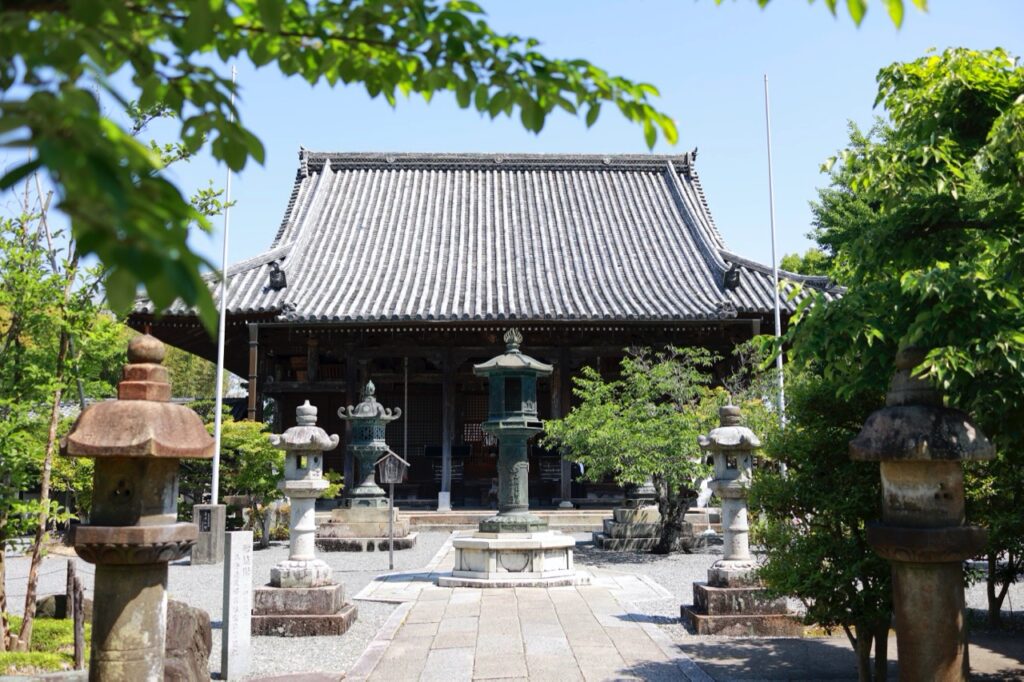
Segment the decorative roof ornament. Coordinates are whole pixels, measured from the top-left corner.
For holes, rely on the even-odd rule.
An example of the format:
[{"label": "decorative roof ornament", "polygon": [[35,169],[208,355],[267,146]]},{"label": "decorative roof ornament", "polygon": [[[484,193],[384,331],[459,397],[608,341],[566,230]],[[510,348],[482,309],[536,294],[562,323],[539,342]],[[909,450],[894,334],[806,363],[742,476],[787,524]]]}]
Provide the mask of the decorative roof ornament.
[{"label": "decorative roof ornament", "polygon": [[523,341],[523,336],[517,328],[510,328],[504,335],[503,340],[505,340],[507,352],[511,352],[520,353],[519,349]]},{"label": "decorative roof ornament", "polygon": [[383,422],[391,422],[401,417],[402,413],[401,408],[386,408],[375,399],[375,387],[372,381],[368,381],[361,392],[362,401],[358,405],[339,408],[338,415],[342,420],[359,419],[377,419]]},{"label": "decorative roof ornament", "polygon": [[325,430],[316,425],[318,409],[306,400],[303,405],[296,408],[296,417],[297,425],[288,429],[282,434],[269,434],[268,439],[275,448],[291,451],[328,451],[336,448],[340,440],[338,434],[328,435]]}]

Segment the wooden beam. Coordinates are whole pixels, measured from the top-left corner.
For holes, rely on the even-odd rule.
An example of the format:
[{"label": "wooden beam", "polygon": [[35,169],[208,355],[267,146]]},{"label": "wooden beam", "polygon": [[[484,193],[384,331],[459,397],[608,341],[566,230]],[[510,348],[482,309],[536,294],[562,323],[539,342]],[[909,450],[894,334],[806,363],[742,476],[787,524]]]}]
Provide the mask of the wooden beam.
[{"label": "wooden beam", "polygon": [[318,380],[319,368],[319,340],[314,336],[310,336],[307,341],[307,374],[309,383],[314,383]]},{"label": "wooden beam", "polygon": [[[571,370],[569,349],[565,347],[560,349],[558,360],[554,365],[554,369],[551,379],[551,410],[552,418],[562,418],[568,413]],[[571,462],[563,456],[561,460],[560,477],[560,496],[563,501],[568,500],[572,497],[571,490]],[[566,506],[571,507],[571,502]]]},{"label": "wooden beam", "polygon": [[249,340],[248,392],[247,409],[247,420],[251,421],[255,421],[257,416],[257,384],[258,362],[259,330],[259,324],[248,324]]},{"label": "wooden beam", "polygon": [[451,352],[446,352],[442,360],[442,465],[441,496],[439,496],[439,510],[446,506],[450,509],[452,443],[455,424],[455,400],[454,363]]}]

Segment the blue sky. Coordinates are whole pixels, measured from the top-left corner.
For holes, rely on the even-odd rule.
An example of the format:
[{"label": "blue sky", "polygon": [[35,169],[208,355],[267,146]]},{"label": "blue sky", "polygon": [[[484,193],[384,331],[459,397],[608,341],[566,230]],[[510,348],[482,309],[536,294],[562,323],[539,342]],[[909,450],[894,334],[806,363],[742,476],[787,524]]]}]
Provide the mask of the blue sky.
[{"label": "blue sky", "polygon": [[[769,263],[770,249],[762,75],[768,74],[771,92],[777,227],[780,254],[807,249],[810,218],[808,203],[825,180],[819,165],[846,143],[848,120],[871,124],[877,70],[894,61],[915,59],[931,47],[965,46],[980,49],[1000,46],[1024,56],[1024,1],[1015,0],[931,0],[926,14],[909,7],[901,31],[892,26],[880,2],[869,2],[871,10],[859,29],[843,11],[834,19],[820,1],[776,0],[762,11],[754,1],[739,0],[718,6],[711,0],[508,0],[484,2],[491,24],[497,31],[536,36],[549,56],[585,58],[614,73],[656,84],[662,94],[656,105],[677,119],[681,139],[674,148],[659,142],[655,153],[680,153],[698,147],[697,167],[718,226],[732,251]],[[517,119],[491,119],[456,108],[452,97],[439,96],[428,106],[419,99],[401,100],[394,110],[382,100],[371,100],[361,88],[312,87],[298,79],[285,79],[273,68],[256,69],[239,62],[242,120],[263,140],[268,155],[264,167],[251,165],[233,179],[230,262],[236,262],[268,248],[280,221],[292,187],[299,146],[321,151],[428,151],[646,153],[641,131],[607,107],[598,123],[588,131],[582,121],[561,113],[554,116],[539,136],[522,130]],[[174,169],[174,177],[188,190],[212,180],[222,187],[226,172],[207,158]],[[215,235],[196,235],[192,245],[217,264],[220,260],[220,218]]]}]

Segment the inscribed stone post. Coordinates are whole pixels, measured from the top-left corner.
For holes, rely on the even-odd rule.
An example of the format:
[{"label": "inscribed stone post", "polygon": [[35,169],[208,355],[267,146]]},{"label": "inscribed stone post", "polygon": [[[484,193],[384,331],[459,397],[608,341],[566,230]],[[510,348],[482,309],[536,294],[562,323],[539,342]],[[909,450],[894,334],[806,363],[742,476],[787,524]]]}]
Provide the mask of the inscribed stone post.
[{"label": "inscribed stone post", "polygon": [[252,553],[253,531],[233,531],[226,533],[225,549],[221,657],[221,678],[227,680],[241,679],[249,670],[251,655],[251,620],[253,583],[252,578]]}]

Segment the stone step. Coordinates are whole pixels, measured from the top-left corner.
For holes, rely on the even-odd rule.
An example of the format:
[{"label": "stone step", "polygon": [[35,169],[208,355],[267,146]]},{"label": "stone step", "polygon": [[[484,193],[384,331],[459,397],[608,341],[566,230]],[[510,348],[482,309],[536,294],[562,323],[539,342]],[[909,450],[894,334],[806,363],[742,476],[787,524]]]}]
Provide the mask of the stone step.
[{"label": "stone step", "polygon": [[659,537],[661,530],[661,525],[649,523],[619,523],[607,518],[604,522],[603,533],[612,538],[642,538]]},{"label": "stone step", "polygon": [[612,538],[603,533],[593,532],[593,543],[599,548],[612,551],[648,551],[654,548],[658,543],[658,537],[638,538]]}]

